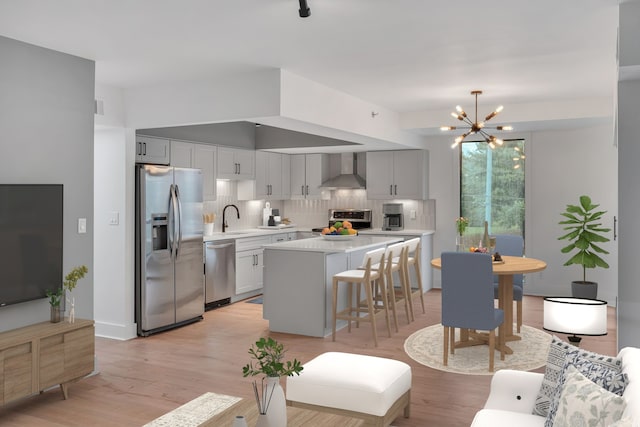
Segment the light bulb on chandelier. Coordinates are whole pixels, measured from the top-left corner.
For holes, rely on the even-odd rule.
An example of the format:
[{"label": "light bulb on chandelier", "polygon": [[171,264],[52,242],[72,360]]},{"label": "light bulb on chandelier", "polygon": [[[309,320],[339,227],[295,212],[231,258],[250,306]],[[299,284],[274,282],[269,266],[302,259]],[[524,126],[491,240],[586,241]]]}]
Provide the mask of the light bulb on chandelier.
[{"label": "light bulb on chandelier", "polygon": [[[513,129],[511,126],[505,126],[487,127],[486,123],[500,113],[503,109],[502,105],[486,116],[484,121],[478,122],[477,101],[478,96],[483,92],[479,90],[475,90],[470,93],[475,96],[475,121],[471,121],[461,106],[457,105],[456,108],[456,112],[452,112],[451,116],[463,122],[468,125],[460,129],[466,129],[466,132],[455,138],[454,142],[451,147],[452,149],[457,147],[466,137],[472,134],[477,134],[482,136],[491,149],[495,149],[496,145],[502,146],[504,141],[486,132],[485,129],[495,129],[499,131],[509,131]],[[442,131],[449,131],[459,129],[455,126],[444,126],[439,129]]]}]

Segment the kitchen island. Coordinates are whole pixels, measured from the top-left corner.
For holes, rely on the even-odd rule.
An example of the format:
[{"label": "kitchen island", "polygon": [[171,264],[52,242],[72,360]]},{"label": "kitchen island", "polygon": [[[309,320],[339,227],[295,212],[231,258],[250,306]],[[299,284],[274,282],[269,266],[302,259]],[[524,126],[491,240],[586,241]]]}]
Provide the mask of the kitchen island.
[{"label": "kitchen island", "polygon": [[[277,243],[264,246],[264,266],[263,317],[269,321],[269,329],[273,331],[317,337],[324,337],[330,335],[332,330],[332,276],[345,270],[359,268],[366,252],[402,241],[401,237],[356,236],[347,240],[326,240],[322,237]],[[342,286],[338,299],[340,304],[338,310],[343,309],[346,302],[346,289]],[[346,322],[340,321],[337,328],[345,327]]]}]

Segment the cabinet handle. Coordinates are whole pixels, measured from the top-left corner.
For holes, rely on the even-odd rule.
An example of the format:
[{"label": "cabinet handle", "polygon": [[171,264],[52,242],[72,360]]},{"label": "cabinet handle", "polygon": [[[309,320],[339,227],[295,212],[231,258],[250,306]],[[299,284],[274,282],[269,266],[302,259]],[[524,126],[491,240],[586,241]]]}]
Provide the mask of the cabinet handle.
[{"label": "cabinet handle", "polygon": [[142,155],[146,155],[146,143],[147,142],[143,143],[143,151]]},{"label": "cabinet handle", "polygon": [[396,194],[397,196],[397,185],[394,185],[395,196]]},{"label": "cabinet handle", "polygon": [[305,196],[303,195],[305,195],[304,185],[302,185],[301,188],[301,195]]},{"label": "cabinet handle", "polygon": [[390,195],[393,195],[393,185],[390,185]]},{"label": "cabinet handle", "polygon": [[136,154],[139,155],[141,154],[141,142],[138,142],[137,145],[137,149]]},{"label": "cabinet handle", "polygon": [[306,185],[306,195],[309,195],[309,187],[310,186]]}]

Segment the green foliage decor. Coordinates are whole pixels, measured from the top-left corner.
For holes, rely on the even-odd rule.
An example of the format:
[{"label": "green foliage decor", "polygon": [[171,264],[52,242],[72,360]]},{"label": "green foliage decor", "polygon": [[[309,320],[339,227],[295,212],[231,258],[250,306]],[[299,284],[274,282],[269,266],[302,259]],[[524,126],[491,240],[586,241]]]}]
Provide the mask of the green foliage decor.
[{"label": "green foliage decor", "polygon": [[275,377],[299,375],[303,368],[300,362],[294,358],[293,361],[283,361],[285,353],[284,345],[279,343],[271,337],[267,338],[262,337],[248,350],[253,360],[242,368],[244,377],[258,375],[262,374],[268,377]]},{"label": "green foliage decor", "polygon": [[611,240],[602,234],[610,231],[610,228],[603,228],[601,222],[599,222],[606,211],[594,211],[599,205],[593,204],[590,197],[583,195],[580,198],[580,206],[574,205],[567,205],[566,210],[560,214],[567,219],[558,223],[565,226],[563,229],[570,232],[558,238],[558,240],[570,240],[570,244],[561,249],[561,253],[568,253],[574,250],[578,251],[563,265],[568,266],[574,264],[582,265],[583,270],[583,281],[586,281],[586,269],[600,267],[609,269],[609,265],[597,254],[609,254],[609,252],[595,244],[606,242]]},{"label": "green foliage decor", "polygon": [[63,282],[63,286],[59,288],[52,291],[47,289],[46,294],[49,298],[49,302],[51,306],[55,307],[59,307],[61,303],[62,297],[64,295],[64,291],[71,291],[77,286],[77,282],[87,274],[88,268],[84,265],[73,268],[65,277],[65,279]]}]

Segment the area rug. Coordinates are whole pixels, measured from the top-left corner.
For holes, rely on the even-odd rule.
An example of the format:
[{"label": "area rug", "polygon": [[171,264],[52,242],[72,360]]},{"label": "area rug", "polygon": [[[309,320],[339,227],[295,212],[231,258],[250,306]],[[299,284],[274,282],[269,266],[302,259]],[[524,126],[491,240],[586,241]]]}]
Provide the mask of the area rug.
[{"label": "area rug", "polygon": [[263,302],[263,297],[261,296],[247,301],[245,302],[249,303],[258,304],[262,304]]},{"label": "area rug", "polygon": [[[440,323],[422,329],[414,333],[406,339],[404,346],[406,354],[416,361],[431,368],[449,372],[473,375],[490,375],[494,374],[488,371],[488,361],[489,355],[488,346],[484,345],[456,349],[454,355],[449,355],[447,367],[442,364],[443,352],[443,327]],[[498,351],[495,355],[495,370],[504,369],[511,369],[527,371],[541,367],[546,364],[549,345],[551,341],[551,335],[529,326],[523,325],[520,334],[522,340],[508,342],[508,346],[513,350],[513,354],[506,354],[503,362]],[[458,338],[459,330],[456,330],[456,341]]]}]

